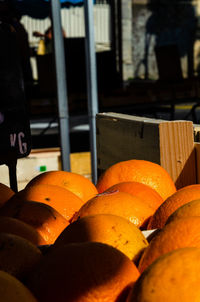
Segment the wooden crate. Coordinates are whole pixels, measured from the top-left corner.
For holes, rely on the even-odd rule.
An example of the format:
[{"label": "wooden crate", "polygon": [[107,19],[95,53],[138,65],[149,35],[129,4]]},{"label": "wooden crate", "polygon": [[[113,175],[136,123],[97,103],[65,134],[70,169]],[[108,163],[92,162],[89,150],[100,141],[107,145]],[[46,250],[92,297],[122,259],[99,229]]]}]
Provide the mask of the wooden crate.
[{"label": "wooden crate", "polygon": [[98,176],[106,170],[110,166],[120,161],[132,159],[137,159],[148,160],[159,164],[168,171],[175,183],[177,188],[196,183],[200,183],[200,169],[198,163],[200,163],[200,154],[199,135],[200,127],[194,124],[190,121],[167,121],[147,118],[115,113],[102,113],[98,114],[96,119],[97,131],[97,160]]},{"label": "wooden crate", "polygon": [[[47,149],[36,149],[31,152],[29,156],[18,160],[17,165],[17,176],[18,190],[23,189],[30,180],[37,175],[45,171],[56,170],[61,170],[61,154],[59,148],[51,148]],[[91,165],[90,152],[82,152],[78,153],[71,153],[70,156],[71,172],[77,173],[82,175],[90,179],[91,179]],[[0,165],[0,182],[10,186],[9,178],[8,167],[5,165]]]}]

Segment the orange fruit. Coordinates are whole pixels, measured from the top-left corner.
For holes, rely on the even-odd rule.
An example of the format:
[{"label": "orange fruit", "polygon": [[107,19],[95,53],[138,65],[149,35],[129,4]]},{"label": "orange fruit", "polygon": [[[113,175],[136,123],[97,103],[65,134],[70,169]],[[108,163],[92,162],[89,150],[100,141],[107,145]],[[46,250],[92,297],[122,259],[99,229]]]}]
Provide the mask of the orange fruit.
[{"label": "orange fruit", "polygon": [[107,189],[115,184],[122,182],[129,181],[134,181],[142,183],[148,185],[159,193],[164,200],[175,192],[176,188],[174,183],[171,177],[165,169],[159,165],[155,163],[149,161],[133,159],[132,160],[122,161],[115,164],[109,167],[100,177],[98,181],[96,186],[99,193],[103,192]]},{"label": "orange fruit", "polygon": [[156,209],[162,204],[164,200],[163,199],[154,189],[149,186],[145,184],[133,181],[128,181],[130,182],[124,182],[118,183],[112,186],[104,192],[115,191],[117,190],[121,192],[126,192],[138,197],[153,208]]},{"label": "orange fruit", "polygon": [[85,242],[83,243],[74,243],[66,244],[51,250],[47,253],[27,278],[26,284],[39,301],[58,302],[64,301],[67,302],[111,301],[125,301],[126,298],[132,284],[136,281],[139,276],[138,270],[134,263],[124,254],[115,248],[109,245],[97,242]]},{"label": "orange fruit", "polygon": [[183,217],[198,216],[199,218],[200,214],[200,199],[196,200],[194,200],[185,204],[180,207],[174,212],[171,214],[167,220],[166,224],[176,219],[178,219]]},{"label": "orange fruit", "polygon": [[20,199],[24,201],[30,201],[41,202],[46,204],[52,207],[62,215],[63,215],[65,219],[69,221],[72,217],[76,211],[78,211],[81,206],[83,205],[83,201],[76,195],[70,191],[61,187],[53,185],[41,184],[36,184],[38,185],[33,185],[29,186],[25,189],[20,191],[17,193],[12,197],[10,202],[12,202],[16,199]]},{"label": "orange fruit", "polygon": [[200,248],[192,247],[188,247],[175,250],[160,257],[143,272],[136,282],[126,302],[171,302],[180,301],[184,302],[193,301],[200,301],[200,289],[199,285],[200,281],[200,260],[199,262],[200,254]]},{"label": "orange fruit", "polygon": [[21,279],[26,276],[40,260],[42,256],[41,251],[34,245],[29,241],[23,238],[16,235],[5,233],[0,233],[0,270],[3,270],[19,279]]},{"label": "orange fruit", "polygon": [[43,203],[31,201],[19,201],[15,200],[15,203],[7,202],[0,210],[0,216],[4,216],[13,217],[22,221],[30,225],[37,230],[46,242],[46,244],[53,244],[55,240],[58,236],[69,223],[61,214],[51,207]]},{"label": "orange fruit", "polygon": [[64,171],[49,171],[42,173],[33,178],[27,185],[27,186],[39,184],[48,184],[60,186],[71,191],[84,201],[84,202],[88,200],[97,194],[98,194],[97,190],[95,186],[90,180],[83,176],[76,173]]},{"label": "orange fruit", "polygon": [[15,192],[8,186],[2,183],[0,183],[0,208],[9,198],[10,200],[11,196],[15,194]]},{"label": "orange fruit", "polygon": [[85,203],[74,216],[72,222],[79,218],[90,215],[99,214],[111,214],[121,216],[127,219],[135,225],[142,228],[145,227],[147,222],[149,218],[154,212],[154,210],[140,199],[139,198],[128,193],[122,192],[109,192],[97,195]]},{"label": "orange fruit", "polygon": [[155,212],[153,216],[151,218],[148,224],[147,228],[150,229],[162,228],[165,224],[169,216],[178,208],[184,204],[196,199],[200,198],[200,184],[196,184],[192,185],[186,186],[180,189],[165,200]]},{"label": "orange fruit", "polygon": [[200,225],[200,217],[185,217],[177,219],[165,225],[153,238],[150,242],[148,246],[144,251],[140,259],[138,267],[140,272],[142,272],[155,260],[162,255],[179,248],[188,247],[200,247],[200,231],[199,233]]},{"label": "orange fruit", "polygon": [[126,219],[122,217],[116,215],[106,214],[99,214],[83,217],[72,223],[63,231],[55,241],[54,246],[62,245],[67,243],[84,242],[88,241],[101,242],[112,246],[118,249],[125,254],[132,260],[136,262],[142,251],[147,247],[148,243],[141,231],[132,223]]},{"label": "orange fruit", "polygon": [[32,244],[39,245],[44,245],[47,243],[46,242],[41,235],[37,232],[35,228],[34,228],[28,224],[18,219],[11,217],[2,217],[1,215],[0,220],[0,233],[5,232],[3,233],[8,233],[22,237],[25,239],[29,240]]},{"label": "orange fruit", "polygon": [[16,302],[37,302],[36,298],[33,295],[29,289],[20,281],[15,277],[3,271],[0,271],[0,293],[1,301],[4,302],[11,302],[9,301]]}]

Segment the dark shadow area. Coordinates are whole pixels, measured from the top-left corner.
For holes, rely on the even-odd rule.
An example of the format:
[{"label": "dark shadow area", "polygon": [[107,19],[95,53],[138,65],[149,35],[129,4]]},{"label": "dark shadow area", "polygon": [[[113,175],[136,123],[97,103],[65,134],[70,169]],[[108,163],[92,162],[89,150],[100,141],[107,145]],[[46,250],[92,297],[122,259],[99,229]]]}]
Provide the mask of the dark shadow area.
[{"label": "dark shadow area", "polygon": [[[85,38],[64,38],[65,56],[66,79],[68,100],[68,108],[70,117],[83,116],[88,114],[87,93],[86,59],[85,46]],[[56,74],[54,58],[54,52],[43,55],[36,55],[37,68],[38,74],[38,80],[33,87],[31,103],[30,104],[30,115],[32,119],[40,119],[49,118],[50,121],[58,121],[57,87],[56,86]],[[114,90],[119,88],[121,84],[118,71],[117,72],[114,52],[111,50],[106,51],[96,52],[97,76],[97,84],[99,97],[100,101],[102,97],[110,96]],[[76,131],[70,133],[71,149],[72,152],[83,151],[89,151],[89,131]],[[52,147],[59,145],[59,138],[57,134],[48,136],[46,130],[39,135],[33,137],[33,146],[37,146],[37,148],[46,147]],[[102,109],[102,103],[98,104]]]},{"label": "dark shadow area", "polygon": [[15,191],[17,191],[16,171],[17,159],[28,156],[31,150],[31,137],[29,119],[27,109],[27,93],[26,95],[29,72],[26,54],[26,45],[25,33],[18,18],[6,3],[0,1],[0,39],[1,43],[0,54],[0,138],[1,142],[0,147],[0,164],[7,164],[9,171],[10,187]]},{"label": "dark shadow area", "polygon": [[[191,117],[194,122],[198,121],[195,111],[199,105],[200,93],[200,77],[194,76],[194,63],[193,50],[196,37],[197,19],[195,15],[195,7],[191,0],[180,1],[176,0],[149,0],[147,5],[143,5],[145,12],[145,18],[139,19],[138,23],[142,23],[142,31],[138,31],[143,43],[134,43],[139,50],[140,54],[135,63],[132,80],[122,83],[119,66],[119,61],[116,57],[116,49],[112,46],[120,43],[120,25],[118,35],[112,36],[111,50],[96,52],[99,112],[110,111],[157,118],[163,113],[169,114],[172,121],[175,117],[174,110],[175,105],[184,102],[190,103],[195,102],[194,106],[186,118]],[[49,124],[46,129],[41,129],[41,134],[32,136],[33,148],[52,147],[59,145],[58,130],[56,134],[46,135],[53,121],[58,121],[58,111],[55,67],[53,51],[39,56],[36,51],[30,50],[30,55],[36,59],[38,76],[38,80],[33,81],[26,65],[24,69],[26,101],[28,105],[30,120],[38,120],[49,119]],[[82,115],[88,116],[85,38],[74,38],[64,37],[65,51],[65,61],[69,114],[71,118]],[[89,149],[89,131],[79,132],[70,132],[70,139],[72,143],[72,150],[79,150]],[[25,10],[29,16],[28,1],[19,1],[18,6],[19,12]],[[157,78],[151,77],[152,57],[155,62],[154,67],[157,73]],[[122,13],[118,11],[118,17],[112,12],[112,23],[116,23]],[[50,15],[49,10],[45,5],[45,12],[40,12],[41,17]],[[32,1],[36,13],[40,0]],[[140,77],[139,71],[142,64],[144,68],[144,76]],[[186,69],[181,60],[187,56]],[[133,10],[137,7],[133,3]]]},{"label": "dark shadow area", "polygon": [[[71,132],[69,136],[70,136],[70,150],[72,153],[75,152],[82,152],[89,151],[90,141],[89,135],[89,131],[79,131],[75,132]],[[32,138],[32,143],[35,148],[52,148],[60,146],[60,141],[59,134],[57,133],[55,134],[47,134],[33,135]]]},{"label": "dark shadow area", "polygon": [[[36,298],[40,301],[50,300],[53,301],[58,299],[58,292],[60,301],[78,301],[96,298],[103,301],[107,296],[109,301],[122,302],[127,300],[127,297],[136,279],[134,276],[134,270],[129,282],[123,281],[123,286],[119,283],[124,272],[129,272],[130,270],[128,270],[121,253],[105,244],[97,242],[90,244],[86,242],[85,243],[67,244],[50,250],[34,268],[33,274],[29,274],[24,282],[27,287],[33,292]],[[118,283],[118,286],[113,293],[113,284],[116,279]],[[70,272],[70,276],[68,277],[66,283],[66,272]],[[57,280],[56,290],[53,284]],[[105,293],[101,290],[105,288]],[[62,261],[62,265],[58,264]],[[78,283],[78,287],[74,286]],[[43,290],[47,288],[50,290]]]},{"label": "dark shadow area", "polygon": [[[86,98],[87,90],[86,65],[85,38],[64,38],[65,56],[66,77],[67,85],[67,91],[70,99],[73,94],[77,94],[77,99],[80,98],[81,93],[85,99]],[[96,51],[97,74],[98,90],[100,94],[107,94],[120,85],[119,78],[116,68],[115,56],[112,50],[97,52]],[[56,97],[56,79],[54,59],[54,54],[52,53],[42,55],[36,55],[37,62],[38,76],[38,92],[40,95]]]},{"label": "dark shadow area", "polygon": [[[141,115],[143,107],[143,114],[155,112],[155,117],[160,112],[168,112],[172,121],[175,117],[175,105],[187,103],[195,104],[189,112],[185,115],[185,119],[191,117],[194,122],[197,123],[196,109],[199,105],[200,99],[199,87],[200,79],[196,74],[194,63],[194,43],[197,38],[196,34],[197,30],[197,20],[194,3],[190,0],[183,1],[177,0],[149,0],[146,6],[141,7],[137,6],[137,11],[136,15],[140,21],[145,19],[144,27],[138,25],[138,31],[144,34],[144,39],[137,36],[139,47],[143,46],[135,61],[134,72],[134,78],[127,89],[133,93],[143,93],[143,99],[141,102]],[[144,71],[141,77],[141,67],[143,67]],[[145,42],[142,45],[141,41]],[[138,95],[135,96],[138,100]],[[141,52],[143,55],[141,59]]]},{"label": "dark shadow area", "polygon": [[[145,57],[144,59],[146,72],[145,73],[145,77],[148,78],[148,56],[149,44],[153,35],[155,39],[155,48],[160,47],[166,45],[176,45],[180,57],[188,56],[187,57],[188,68],[187,73],[188,77],[193,76],[194,72],[193,59],[194,61],[193,55],[195,36],[197,21],[195,14],[195,7],[191,4],[192,0],[179,1],[181,0],[149,0],[147,6],[151,14],[147,21],[146,25],[145,44]],[[174,68],[172,63],[169,67]]]},{"label": "dark shadow area", "polygon": [[[87,84],[86,67],[85,38],[64,38],[65,54],[66,82],[67,86],[68,102],[69,111],[70,115],[87,114]],[[32,118],[45,114],[52,116],[57,116],[57,98],[56,75],[54,57],[54,53],[50,53],[43,55],[36,55],[37,68],[38,74],[38,80],[33,87],[31,104],[30,105],[31,112],[30,113]],[[114,52],[111,50],[106,51],[96,52],[97,76],[97,84],[99,97],[110,96],[114,90],[119,88],[122,84],[120,81],[119,75],[116,69],[116,64]],[[48,105],[47,107],[46,99],[48,99]]]}]

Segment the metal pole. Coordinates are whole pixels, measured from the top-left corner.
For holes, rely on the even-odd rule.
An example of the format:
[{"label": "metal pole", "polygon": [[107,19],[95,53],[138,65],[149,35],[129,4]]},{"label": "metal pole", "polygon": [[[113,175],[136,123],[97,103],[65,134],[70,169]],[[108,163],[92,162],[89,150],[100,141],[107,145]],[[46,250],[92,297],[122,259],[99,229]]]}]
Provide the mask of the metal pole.
[{"label": "metal pole", "polygon": [[60,130],[61,150],[62,170],[70,171],[70,149],[69,128],[69,121],[68,106],[67,87],[66,80],[65,57],[63,36],[62,33],[61,16],[60,12],[61,8],[60,4],[60,0],[51,0],[51,8],[53,28],[53,36],[55,59],[56,70],[57,88],[58,104],[59,124]]},{"label": "metal pole", "polygon": [[118,41],[117,39],[118,46],[117,44],[118,49],[119,71],[121,83],[123,83],[123,62],[122,39],[122,0],[117,0],[117,33],[118,36],[117,37]]},{"label": "metal pole", "polygon": [[96,64],[96,54],[95,50],[94,31],[93,7],[93,0],[85,0],[84,3],[85,22],[85,26],[86,38],[85,37],[86,45],[85,43],[86,51],[86,63],[87,83],[88,105],[88,109],[90,129],[90,145],[91,151],[92,173],[92,180],[95,185],[97,181],[97,162],[96,139],[96,115],[98,112],[98,100],[97,87]]}]

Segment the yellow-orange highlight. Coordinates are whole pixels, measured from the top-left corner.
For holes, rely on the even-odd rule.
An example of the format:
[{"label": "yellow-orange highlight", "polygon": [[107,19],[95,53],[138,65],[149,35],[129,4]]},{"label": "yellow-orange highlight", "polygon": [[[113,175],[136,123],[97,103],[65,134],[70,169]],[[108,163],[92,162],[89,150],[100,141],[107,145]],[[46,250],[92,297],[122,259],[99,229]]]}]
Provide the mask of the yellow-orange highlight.
[{"label": "yellow-orange highlight", "polygon": [[147,241],[142,233],[135,225],[124,218],[116,215],[106,214],[98,214],[84,217],[79,219],[73,223],[70,224],[59,236],[55,242],[54,246],[62,245],[67,243],[84,242],[90,241],[97,242],[101,242],[112,246],[118,249],[125,254],[132,260],[136,263],[140,255],[143,251],[148,245]]},{"label": "yellow-orange highlight", "polygon": [[97,190],[95,186],[90,180],[83,176],[79,174],[71,172],[63,171],[48,171],[43,173],[42,173],[37,176],[30,181],[27,185],[27,186],[39,184],[47,184],[60,186],[71,191],[84,201],[84,202],[88,200],[98,194]]},{"label": "yellow-orange highlight", "polygon": [[30,302],[37,302],[36,298],[33,295],[29,289],[20,281],[15,277],[6,272],[0,270],[0,293],[1,301],[4,302]]},{"label": "yellow-orange highlight", "polygon": [[146,184],[157,191],[161,196],[164,200],[175,192],[176,188],[174,182],[169,174],[164,168],[157,164],[149,161],[133,159],[132,160],[122,161],[115,164],[109,167],[100,177],[96,186],[99,193],[104,191],[115,184],[122,182],[129,181],[134,181]]},{"label": "yellow-orange highlight", "polygon": [[127,302],[171,302],[180,301],[184,302],[193,301],[200,301],[200,273],[199,275],[200,267],[200,248],[190,247],[181,248],[166,254],[158,259],[144,271],[136,282],[128,298]]},{"label": "yellow-orange highlight", "polygon": [[150,242],[148,247],[144,251],[140,259],[138,269],[142,272],[155,260],[162,255],[179,248],[188,247],[200,247],[200,231],[199,233],[200,225],[200,217],[183,217],[170,222],[163,227],[153,238]]},{"label": "yellow-orange highlight", "polygon": [[53,244],[56,239],[64,229],[69,223],[61,214],[51,207],[43,203],[36,202],[32,201],[21,201],[19,202],[15,201],[15,203],[10,202],[5,204],[0,210],[0,216],[4,216],[13,217],[22,221],[30,225],[37,230],[46,242],[46,244]]},{"label": "yellow-orange highlight", "polygon": [[200,185],[198,184],[193,184],[195,185],[186,186],[180,189],[175,193],[164,201],[161,205],[156,211],[150,220],[147,228],[150,229],[162,228],[165,224],[169,216],[182,205],[187,203],[193,200],[198,199],[200,198]]},{"label": "yellow-orange highlight", "polygon": [[46,301],[53,302],[58,301],[58,295],[60,301],[70,302],[74,301],[78,302],[111,301],[125,301],[131,286],[137,279],[139,275],[138,269],[128,257],[118,250],[109,245],[96,242],[87,242],[83,243],[74,243],[63,245],[48,252],[43,259],[31,273],[27,281],[27,285],[38,299],[40,301]]},{"label": "yellow-orange highlight", "polygon": [[152,188],[149,186],[145,184],[133,181],[128,181],[130,182],[124,182],[118,183],[112,186],[104,192],[115,191],[117,190],[121,192],[126,192],[138,197],[141,199],[150,206],[156,210],[163,202],[164,201],[162,197]]},{"label": "yellow-orange highlight", "polygon": [[153,209],[137,197],[125,192],[121,192],[115,191],[117,192],[109,192],[98,195],[86,202],[75,215],[72,221],[75,221],[76,219],[90,215],[99,214],[111,214],[121,216],[127,219],[131,222],[138,227],[144,228],[146,225],[149,218],[154,213],[154,209]]},{"label": "yellow-orange highlight", "polygon": [[70,191],[64,188],[54,185],[40,184],[36,184],[38,185],[33,185],[29,186],[25,189],[20,191],[13,196],[11,202],[14,202],[15,199],[26,201],[30,201],[41,202],[48,205],[52,207],[62,215],[65,219],[69,221],[73,216],[75,212],[79,210],[79,209],[83,204],[84,202],[76,195]]}]

